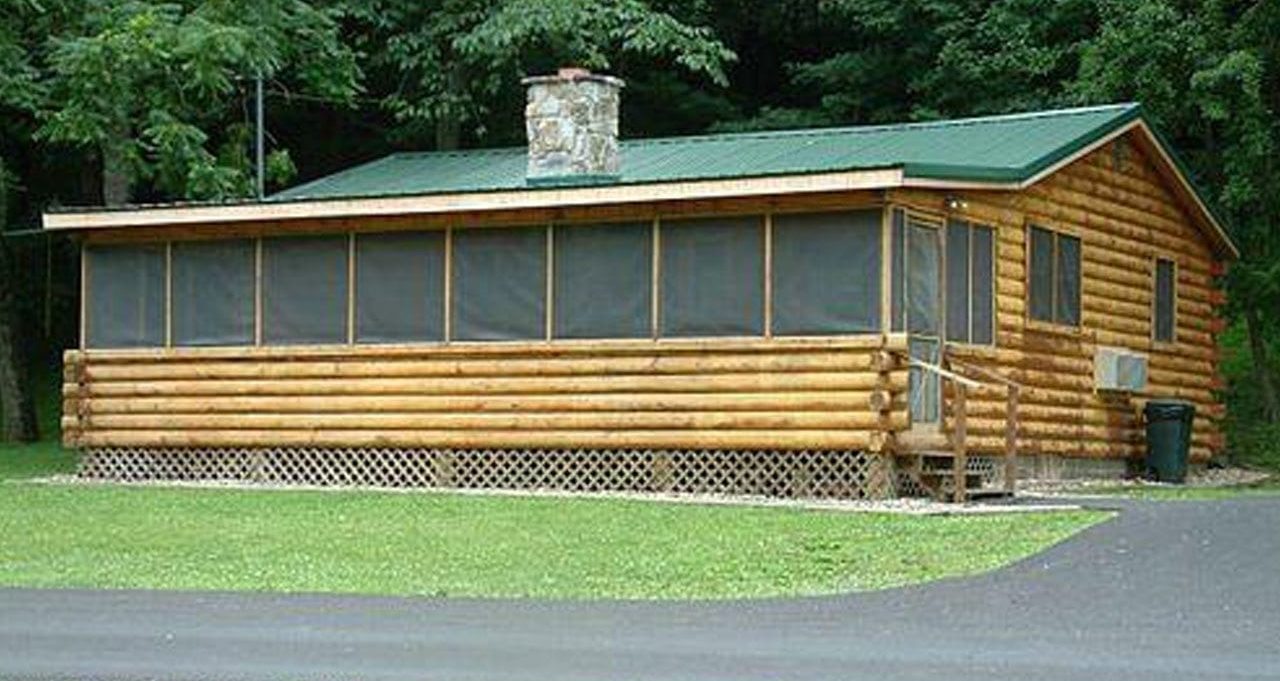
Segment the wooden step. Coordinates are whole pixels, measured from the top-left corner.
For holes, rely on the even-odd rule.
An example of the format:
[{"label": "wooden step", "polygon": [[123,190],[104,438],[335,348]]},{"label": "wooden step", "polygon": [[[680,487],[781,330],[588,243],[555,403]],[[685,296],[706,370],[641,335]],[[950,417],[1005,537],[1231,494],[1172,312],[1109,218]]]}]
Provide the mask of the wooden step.
[{"label": "wooden step", "polygon": [[950,439],[947,434],[939,432],[935,433],[929,432],[901,432],[895,437],[900,453],[929,453],[949,451],[952,447]]}]

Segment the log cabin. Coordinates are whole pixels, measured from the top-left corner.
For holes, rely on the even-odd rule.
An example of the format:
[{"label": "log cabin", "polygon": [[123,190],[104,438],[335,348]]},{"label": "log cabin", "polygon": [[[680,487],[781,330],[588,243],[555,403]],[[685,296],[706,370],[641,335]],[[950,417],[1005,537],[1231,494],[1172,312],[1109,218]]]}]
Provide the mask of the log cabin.
[{"label": "log cabin", "polygon": [[65,352],[63,439],[82,452],[80,475],[107,479],[180,479],[473,488],[535,488],[862,498],[922,493],[956,500],[986,489],[1011,492],[1017,475],[1118,475],[1144,455],[1141,407],[1151,397],[1179,398],[1195,404],[1191,459],[1204,463],[1223,448],[1216,335],[1222,330],[1220,276],[1239,252],[1169,146],[1131,104],[906,124],[618,141],[620,79],[571,69],[526,79],[528,147],[396,154],[254,201],[57,210],[44,214],[45,229],[73,232],[82,244],[81,347]]}]

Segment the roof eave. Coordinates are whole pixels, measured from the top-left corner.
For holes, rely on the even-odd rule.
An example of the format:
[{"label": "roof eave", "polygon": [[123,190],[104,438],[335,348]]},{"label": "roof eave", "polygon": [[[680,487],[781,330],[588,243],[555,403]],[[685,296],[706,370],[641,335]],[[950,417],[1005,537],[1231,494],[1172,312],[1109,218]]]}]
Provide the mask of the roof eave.
[{"label": "roof eave", "polygon": [[599,205],[884,189],[904,185],[901,167],[849,171],[671,182],[526,189],[342,199],[319,199],[223,205],[161,206],[132,210],[97,210],[69,212],[47,212],[42,216],[45,229],[56,231],[80,231],[144,227],[175,227],[287,220],[424,215],[449,213],[594,206]]}]

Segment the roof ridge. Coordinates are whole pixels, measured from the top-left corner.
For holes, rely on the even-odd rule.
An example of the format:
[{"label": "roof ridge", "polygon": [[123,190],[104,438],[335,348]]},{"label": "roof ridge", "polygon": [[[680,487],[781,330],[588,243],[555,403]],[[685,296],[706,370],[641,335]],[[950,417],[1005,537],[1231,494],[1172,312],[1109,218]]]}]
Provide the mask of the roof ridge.
[{"label": "roof ridge", "polygon": [[709,133],[623,140],[622,145],[640,146],[651,144],[663,144],[742,139],[758,139],[876,133],[894,130],[908,130],[926,128],[942,128],[984,124],[1012,120],[1032,120],[1044,118],[1094,114],[1106,111],[1129,112],[1140,108],[1139,104],[1131,102],[1036,111],[999,114],[962,118],[866,125],[821,127],[718,133]]},{"label": "roof ridge", "polygon": [[507,146],[503,147],[484,147],[468,149],[438,150],[412,150],[396,151],[380,158],[417,157],[427,156],[438,157],[489,155],[499,155],[513,153],[525,153],[528,148],[524,146]]}]

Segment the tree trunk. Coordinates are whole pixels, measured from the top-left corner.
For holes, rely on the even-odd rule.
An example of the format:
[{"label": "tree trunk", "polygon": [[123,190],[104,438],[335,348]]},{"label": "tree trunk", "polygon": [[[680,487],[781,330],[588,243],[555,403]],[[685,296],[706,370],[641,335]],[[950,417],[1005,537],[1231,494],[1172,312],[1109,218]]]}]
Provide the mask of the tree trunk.
[{"label": "tree trunk", "polygon": [[1274,377],[1270,367],[1262,327],[1263,321],[1259,310],[1254,306],[1246,310],[1246,323],[1254,375],[1262,392],[1264,413],[1267,421],[1273,423],[1280,421],[1280,398],[1278,398]]},{"label": "tree trunk", "polygon": [[0,421],[0,440],[12,442],[31,442],[37,440],[39,436],[29,371],[18,310],[15,275],[8,238],[0,237]]},{"label": "tree trunk", "polygon": [[455,150],[459,148],[461,143],[462,123],[462,116],[456,103],[460,98],[459,94],[463,86],[463,75],[459,66],[455,65],[450,67],[447,77],[447,84],[449,105],[444,107],[446,111],[438,116],[435,123],[436,150]]},{"label": "tree trunk", "polygon": [[103,204],[107,206],[116,206],[128,203],[131,197],[130,190],[131,181],[125,153],[125,141],[129,133],[129,129],[127,124],[114,126],[111,138],[100,146],[102,181],[101,187]]},{"label": "tree trunk", "polygon": [[450,115],[437,119],[435,128],[436,146],[436,150],[455,150],[459,148],[461,135],[461,124],[456,116]]}]

